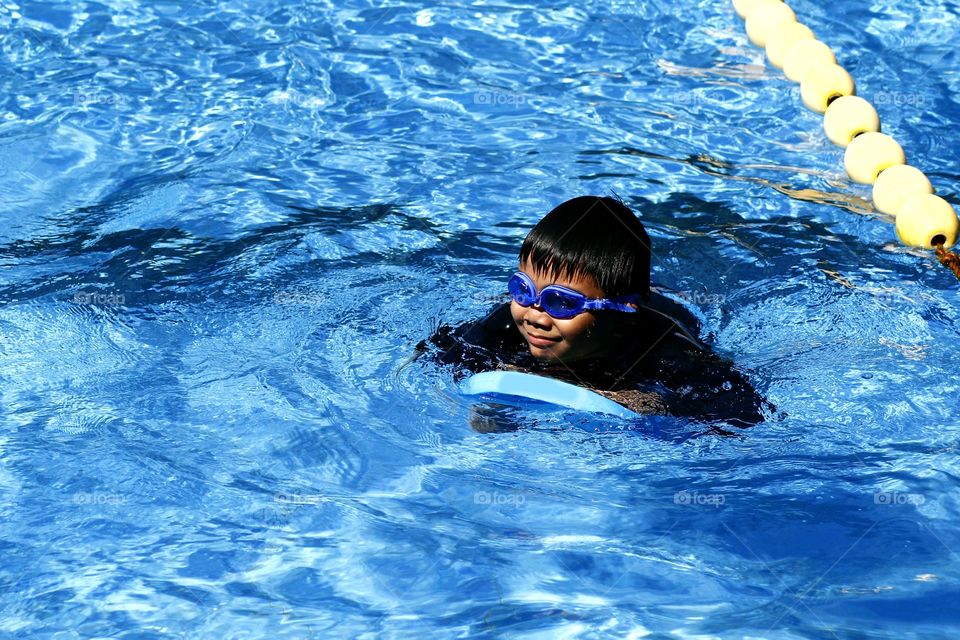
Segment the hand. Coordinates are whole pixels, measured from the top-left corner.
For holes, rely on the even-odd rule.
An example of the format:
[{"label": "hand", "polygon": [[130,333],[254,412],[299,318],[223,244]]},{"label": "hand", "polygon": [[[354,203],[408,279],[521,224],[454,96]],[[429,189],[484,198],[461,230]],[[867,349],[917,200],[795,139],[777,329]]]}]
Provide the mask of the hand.
[{"label": "hand", "polygon": [[664,414],[668,413],[668,409],[663,397],[655,393],[636,390],[606,391],[596,390],[597,393],[614,401],[638,413],[645,414]]},{"label": "hand", "polygon": [[509,406],[490,402],[483,402],[471,407],[468,421],[471,428],[480,433],[494,433],[514,431],[518,430],[520,426],[509,414],[511,409]]}]

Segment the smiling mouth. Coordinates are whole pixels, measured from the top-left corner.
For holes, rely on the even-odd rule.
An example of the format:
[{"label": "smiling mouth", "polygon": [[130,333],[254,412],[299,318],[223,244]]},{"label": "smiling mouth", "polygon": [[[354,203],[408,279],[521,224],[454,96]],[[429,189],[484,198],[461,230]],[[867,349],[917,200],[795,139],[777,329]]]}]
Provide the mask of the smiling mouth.
[{"label": "smiling mouth", "polygon": [[559,341],[558,337],[553,339],[527,333],[526,337],[529,343],[535,346],[540,347],[544,347],[551,346]]}]

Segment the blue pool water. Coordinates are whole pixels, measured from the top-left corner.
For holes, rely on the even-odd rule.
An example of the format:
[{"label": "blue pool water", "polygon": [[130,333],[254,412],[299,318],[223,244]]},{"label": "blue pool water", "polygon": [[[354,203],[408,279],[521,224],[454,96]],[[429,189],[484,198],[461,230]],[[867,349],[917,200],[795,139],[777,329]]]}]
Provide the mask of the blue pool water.
[{"label": "blue pool water", "polygon": [[[0,1],[0,79],[0,399],[0,638],[628,637],[633,638],[951,638],[960,631],[960,427],[955,352],[960,334],[958,282],[928,254],[899,246],[889,221],[869,208],[869,191],[846,180],[840,157],[790,84],[745,39],[742,23],[727,2],[408,3],[205,0],[46,2]],[[655,243],[654,279],[685,294],[704,321],[704,338],[746,370],[783,415],[732,437],[702,436],[704,424],[664,417],[628,431],[612,417],[595,433],[571,412],[516,408],[527,427],[513,433],[479,434],[448,370],[407,358],[437,324],[475,318],[499,300],[523,235],[546,211],[569,196],[617,192],[641,215]],[[912,160],[956,204],[960,5],[953,1],[817,3],[798,0],[794,9],[836,52]]]}]

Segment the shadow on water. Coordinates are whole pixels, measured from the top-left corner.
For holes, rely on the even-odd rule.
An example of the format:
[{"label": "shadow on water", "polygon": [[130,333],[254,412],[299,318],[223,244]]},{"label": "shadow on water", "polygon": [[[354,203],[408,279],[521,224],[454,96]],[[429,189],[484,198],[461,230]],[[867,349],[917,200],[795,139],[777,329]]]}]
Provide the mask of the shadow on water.
[{"label": "shadow on water", "polygon": [[580,412],[529,399],[514,398],[508,403],[486,400],[470,405],[468,422],[475,432],[495,434],[509,433],[527,429],[550,431],[562,431],[573,429],[600,436],[612,434],[627,434],[677,444],[705,436],[739,436],[742,430],[720,423],[706,423],[665,415],[650,414],[628,419],[621,419],[585,412]]},{"label": "shadow on water", "polygon": [[[82,207],[58,222],[59,233],[0,246],[0,259],[34,264],[63,262],[61,272],[47,273],[0,288],[0,300],[7,302],[30,299],[83,286],[96,288],[106,281],[113,289],[128,287],[162,298],[182,293],[175,288],[186,282],[217,282],[225,292],[247,283],[251,270],[292,251],[302,251],[310,270],[348,268],[375,263],[420,267],[444,260],[462,260],[466,269],[502,263],[507,269],[515,259],[525,228],[500,222],[489,229],[450,230],[424,216],[413,215],[400,203],[384,203],[348,208],[313,207],[273,193],[265,196],[285,212],[283,221],[267,223],[240,237],[216,239],[197,236],[177,226],[133,229],[103,233],[99,226],[122,215],[124,208],[151,191],[191,178],[180,174],[158,181],[156,177],[132,179],[95,206]],[[833,268],[857,268],[877,255],[874,248],[863,247],[854,236],[838,232],[811,216],[785,214],[773,220],[756,220],[722,202],[708,201],[690,192],[673,192],[660,201],[628,196],[627,201],[650,228],[655,240],[654,269],[667,267],[677,279],[690,273],[683,260],[717,259],[721,243],[733,243],[741,249],[732,259],[785,270],[797,260],[796,254],[823,260]],[[794,198],[867,213],[855,199],[808,189],[796,189],[761,178],[734,175],[743,168],[705,155],[676,158],[632,148],[581,151],[583,156],[635,155],[683,163],[710,174],[763,183]],[[391,241],[388,247],[367,248],[350,243],[350,236],[362,230],[389,233],[415,232],[430,240],[429,246],[417,248]],[[343,242],[344,250],[332,258],[298,245],[311,234]],[[257,255],[246,264],[241,258],[253,250]],[[673,255],[681,257],[680,263],[666,265]],[[290,265],[292,276],[303,265]]]},{"label": "shadow on water", "polygon": [[[7,303],[27,300],[79,287],[135,290],[152,296],[138,296],[139,300],[158,302],[169,299],[182,299],[181,285],[187,282],[216,284],[219,291],[229,293],[250,278],[250,271],[295,249],[308,234],[341,234],[381,224],[439,235],[439,229],[428,220],[407,214],[396,204],[379,204],[341,209],[290,207],[283,222],[267,224],[242,237],[218,239],[199,237],[177,226],[129,229],[108,233],[99,233],[96,225],[119,215],[118,210],[141,194],[133,195],[77,210],[71,226],[60,233],[41,238],[16,241],[0,248],[0,259],[32,264],[62,264],[62,268],[54,273],[47,272],[0,288],[0,300]],[[348,268],[366,265],[371,262],[406,263],[411,255],[401,245],[383,254],[362,251],[334,259],[309,256],[312,272],[319,268]],[[245,264],[242,258],[252,251],[256,256]]]},{"label": "shadow on water", "polygon": [[[71,224],[59,233],[0,246],[0,259],[31,264],[56,264],[62,266],[0,288],[0,300],[7,303],[29,300],[82,287],[95,292],[100,289],[137,291],[136,299],[146,304],[183,299],[187,282],[217,284],[216,292],[201,292],[205,299],[227,294],[232,297],[250,284],[251,272],[299,251],[303,261],[285,266],[284,281],[323,270],[338,271],[374,264],[419,267],[451,259],[498,262],[502,256],[516,252],[512,241],[477,229],[451,232],[427,218],[411,214],[400,205],[389,203],[344,208],[310,207],[287,201],[285,220],[264,225],[241,237],[217,239],[195,235],[177,226],[129,229],[107,233],[98,233],[98,225],[121,214],[117,211],[142,195],[142,190],[76,211]],[[433,240],[427,248],[415,248],[391,242],[384,247],[367,248],[353,245],[350,235],[366,230],[388,234],[410,230]],[[343,251],[338,256],[324,256],[303,243],[313,234],[343,243]]]}]

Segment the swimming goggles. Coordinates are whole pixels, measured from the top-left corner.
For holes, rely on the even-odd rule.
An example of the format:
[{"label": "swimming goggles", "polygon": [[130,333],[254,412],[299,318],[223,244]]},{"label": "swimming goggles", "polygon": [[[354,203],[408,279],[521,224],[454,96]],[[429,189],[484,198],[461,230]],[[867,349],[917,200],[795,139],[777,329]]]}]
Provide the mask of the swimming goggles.
[{"label": "swimming goggles", "polygon": [[578,291],[559,285],[548,285],[538,293],[535,285],[531,278],[522,272],[516,272],[508,282],[508,290],[513,300],[523,307],[538,305],[549,315],[558,319],[568,319],[588,310],[614,310],[626,312],[636,312],[634,308],[624,303],[631,301],[637,296],[627,295],[613,299],[597,298],[588,298]]}]

